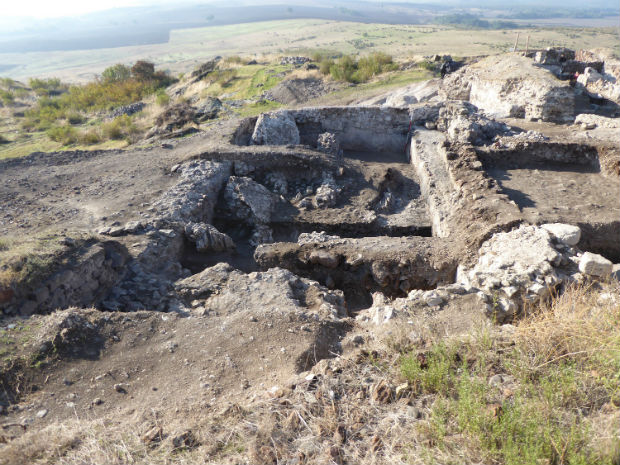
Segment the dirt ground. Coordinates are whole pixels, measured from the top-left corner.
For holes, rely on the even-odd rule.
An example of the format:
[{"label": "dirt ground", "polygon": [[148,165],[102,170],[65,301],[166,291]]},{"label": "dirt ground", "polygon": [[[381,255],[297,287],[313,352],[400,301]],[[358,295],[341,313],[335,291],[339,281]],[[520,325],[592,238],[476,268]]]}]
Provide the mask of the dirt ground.
[{"label": "dirt ground", "polygon": [[[131,232],[118,239],[132,256],[123,282],[156,301],[173,295],[185,304],[170,313],[151,311],[107,312],[92,308],[61,310],[48,315],[13,316],[0,319],[0,339],[4,344],[0,384],[8,405],[0,405],[0,463],[19,463],[22,457],[72,463],[126,463],[144,461],[162,443],[160,463],[184,462],[183,453],[198,450],[204,463],[234,463],[240,455],[255,464],[302,463],[356,463],[342,459],[346,429],[362,445],[369,463],[384,463],[376,452],[390,447],[383,438],[396,431],[411,433],[432,411],[428,399],[389,394],[389,401],[381,400],[381,388],[399,356],[416,344],[423,348],[429,339],[473,333],[474,329],[491,327],[480,292],[456,291],[440,304],[412,303],[411,313],[390,313],[390,322],[382,327],[355,317],[375,309],[373,292],[408,300],[410,291],[431,292],[441,285],[455,285],[458,265],[476,255],[481,241],[521,223],[565,222],[580,225],[588,238],[602,233],[600,241],[585,244],[614,254],[620,215],[620,182],[615,174],[595,167],[562,163],[526,163],[518,158],[481,163],[473,146],[452,144],[435,129],[424,129],[438,154],[425,168],[429,171],[428,188],[454,210],[441,219],[454,229],[449,237],[434,237],[423,172],[399,152],[344,152],[342,158],[311,150],[311,146],[253,147],[232,144],[239,119],[215,122],[205,133],[148,147],[100,152],[37,154],[19,159],[0,161],[0,236],[15,237],[50,230],[82,230],[94,235],[99,228],[147,217],[155,201],[179,181],[176,165],[191,159],[234,161],[213,203],[215,213],[231,215],[213,219],[214,226],[237,244],[235,250],[201,251],[188,237],[153,231]],[[222,203],[233,173],[274,205],[267,222],[276,243],[250,246],[254,211],[242,220],[234,215],[248,206]],[[554,141],[592,144],[604,166],[619,155],[610,130],[581,131],[574,127],[506,119],[520,129],[537,131]],[[278,456],[276,442],[291,432],[311,435],[295,458]],[[339,191],[326,208],[315,205],[318,189],[327,186]],[[309,243],[297,242],[301,232],[320,232],[341,236]],[[269,176],[285,174],[288,185],[278,193],[267,188]],[[179,275],[162,276],[173,257]],[[169,279],[161,294],[152,290],[163,277]],[[152,270],[140,270],[138,261],[147,257]],[[350,406],[363,402],[367,419]],[[289,88],[284,97],[294,104],[300,101]],[[317,411],[312,428],[305,422]],[[178,257],[166,254],[172,250],[183,250]]]},{"label": "dirt ground", "polygon": [[169,143],[165,147],[158,145],[143,149],[105,151],[101,152],[63,152],[50,154],[42,153],[21,158],[0,161],[0,201],[3,207],[0,213],[0,235],[19,235],[26,231],[30,234],[46,229],[81,229],[96,230],[104,222],[123,221],[146,211],[150,202],[174,183],[170,170],[172,166],[210,147],[212,134],[221,129],[222,123],[213,127],[206,134]]}]

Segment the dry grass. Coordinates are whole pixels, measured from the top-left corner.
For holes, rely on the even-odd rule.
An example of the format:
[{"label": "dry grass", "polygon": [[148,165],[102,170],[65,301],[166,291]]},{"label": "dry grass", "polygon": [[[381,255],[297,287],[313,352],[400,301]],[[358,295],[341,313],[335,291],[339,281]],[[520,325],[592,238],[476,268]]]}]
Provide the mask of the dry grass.
[{"label": "dry grass", "polygon": [[[283,463],[430,464],[602,464],[617,465],[620,454],[620,399],[618,393],[620,366],[620,311],[617,304],[620,294],[618,284],[606,284],[603,290],[592,287],[572,288],[513,327],[484,328],[465,337],[421,342],[417,347],[392,340],[390,348],[377,351],[359,349],[342,358],[321,361],[312,371],[317,376],[309,381],[302,376],[273,397],[259,390],[256,398],[247,405],[200,403],[188,406],[181,401],[160,411],[120,412],[109,418],[71,420],[32,430],[0,447],[0,463],[111,464],[195,464],[249,463],[254,465]],[[488,383],[495,374],[510,375],[512,381],[498,385]],[[189,430],[190,440],[183,444],[173,440]],[[155,430],[154,440],[143,440],[146,433]]]},{"label": "dry grass", "polygon": [[620,360],[620,334],[617,329],[620,319],[620,294],[617,283],[610,283],[608,290],[601,292],[589,286],[575,286],[546,305],[529,315],[518,325],[515,338],[519,347],[530,362],[530,369],[534,371],[556,362],[572,360],[576,361],[589,359],[598,360],[598,353],[616,353],[616,357]]}]

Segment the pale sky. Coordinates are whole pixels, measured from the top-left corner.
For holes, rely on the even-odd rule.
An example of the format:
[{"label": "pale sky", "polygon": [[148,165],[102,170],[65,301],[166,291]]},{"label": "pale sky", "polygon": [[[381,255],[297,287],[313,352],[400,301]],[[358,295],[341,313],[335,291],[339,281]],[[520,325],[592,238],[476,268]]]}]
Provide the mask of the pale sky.
[{"label": "pale sky", "polygon": [[70,0],[0,0],[0,10],[3,16],[22,16],[42,18],[68,16],[74,16],[92,12],[121,7],[129,7],[147,4],[170,3],[174,3],[169,0]]}]

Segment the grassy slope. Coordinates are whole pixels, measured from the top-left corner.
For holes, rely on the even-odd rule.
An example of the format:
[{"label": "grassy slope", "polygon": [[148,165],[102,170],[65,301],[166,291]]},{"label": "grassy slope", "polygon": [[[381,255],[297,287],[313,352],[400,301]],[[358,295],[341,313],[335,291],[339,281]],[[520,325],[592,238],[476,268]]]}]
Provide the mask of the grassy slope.
[{"label": "grassy slope", "polygon": [[[442,53],[464,56],[498,53],[510,49],[513,45],[516,31],[458,30],[437,26],[420,26],[368,24],[314,20],[287,20],[180,30],[172,31],[170,41],[162,44],[84,51],[15,54],[0,54],[0,62],[13,63],[18,66],[9,72],[14,78],[23,79],[29,76],[43,76],[56,75],[66,80],[88,80],[108,66],[118,62],[130,63],[140,59],[152,60],[161,67],[169,67],[174,73],[188,71],[204,60],[217,55],[244,54],[302,53],[312,49],[338,50],[344,53],[382,51],[390,53],[396,57]],[[535,28],[520,30],[523,43],[526,34],[531,34],[530,47],[535,48],[560,45],[576,48],[611,47],[620,50],[616,31],[612,29],[558,28],[552,29]]]}]

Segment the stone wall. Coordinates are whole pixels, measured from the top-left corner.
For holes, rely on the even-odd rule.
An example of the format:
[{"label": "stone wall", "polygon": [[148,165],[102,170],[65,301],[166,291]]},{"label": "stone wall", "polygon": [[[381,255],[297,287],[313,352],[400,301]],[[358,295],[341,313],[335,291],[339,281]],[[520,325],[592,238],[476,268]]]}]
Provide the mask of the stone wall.
[{"label": "stone wall", "polygon": [[563,123],[572,122],[575,112],[575,94],[568,82],[559,80],[549,71],[540,67],[536,67],[530,59],[515,55],[505,55],[486,58],[447,77],[443,82],[442,94],[449,99],[467,100],[485,112],[497,118],[512,117]]},{"label": "stone wall", "polygon": [[319,135],[326,132],[335,134],[339,139],[341,146],[344,150],[361,151],[401,151],[406,141],[409,124],[409,113],[407,109],[373,107],[336,107],[310,108],[290,111],[298,127],[302,144],[315,146]]},{"label": "stone wall", "polygon": [[26,316],[36,313],[43,314],[59,309],[64,309],[74,306],[87,307],[94,306],[120,278],[123,274],[128,255],[125,249],[119,244],[115,242],[104,242],[89,245],[80,250],[67,266],[54,272],[34,288],[29,290],[17,289],[12,300],[2,305],[4,314],[19,314]]}]

